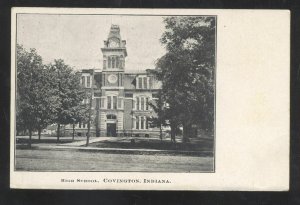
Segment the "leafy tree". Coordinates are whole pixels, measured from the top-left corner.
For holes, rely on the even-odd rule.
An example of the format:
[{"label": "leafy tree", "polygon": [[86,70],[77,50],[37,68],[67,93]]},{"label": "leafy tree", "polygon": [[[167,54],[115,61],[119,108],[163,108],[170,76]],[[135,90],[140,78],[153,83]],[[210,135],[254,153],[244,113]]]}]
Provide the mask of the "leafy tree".
[{"label": "leafy tree", "polygon": [[54,120],[57,124],[57,142],[60,138],[60,131],[61,125],[74,124],[77,119],[81,118],[76,116],[80,115],[75,111],[81,103],[84,96],[84,91],[80,84],[80,77],[74,73],[73,69],[69,66],[65,64],[63,60],[59,59],[60,60],[54,60],[54,63],[49,65],[49,69],[55,74],[55,78],[54,82],[56,87],[56,94],[55,94],[58,98],[58,102],[56,108]]},{"label": "leafy tree", "polygon": [[88,117],[88,113],[89,111],[88,107],[84,104],[80,104],[71,108],[71,112],[72,126],[72,139],[74,142],[75,132],[75,124],[87,121]]},{"label": "leafy tree", "polygon": [[171,110],[168,115],[169,119],[176,124],[181,124],[183,127],[183,142],[188,141],[192,124],[196,123],[204,129],[213,129],[214,105],[214,78],[215,56],[215,17],[167,17],[164,20],[166,30],[161,37],[161,43],[165,46],[167,53],[158,60],[156,66],[156,75],[158,79],[162,81],[162,92],[165,97],[165,102],[170,106]]},{"label": "leafy tree", "polygon": [[17,45],[17,108],[16,106],[17,114],[16,122],[17,126],[17,129],[27,129],[29,133],[29,147],[31,144],[32,132],[37,129],[40,137],[41,129],[45,127],[51,120],[52,104],[55,104],[56,99],[53,95],[53,91],[51,85],[51,79],[49,75],[48,70],[43,65],[41,56],[38,55],[35,49],[30,49],[30,52],[26,51],[21,45]]},{"label": "leafy tree", "polygon": [[55,86],[53,82],[55,78],[55,76],[48,67],[46,67],[40,71],[40,73],[38,81],[38,85],[39,89],[37,91],[37,95],[38,97],[36,102],[37,104],[37,108],[36,113],[37,121],[36,128],[38,132],[39,140],[41,139],[41,133],[42,129],[46,128],[53,120],[55,116],[55,112],[57,108],[58,97],[54,94],[56,94],[56,90]]},{"label": "leafy tree", "polygon": [[152,107],[153,111],[158,115],[155,117],[150,118],[149,121],[151,127],[159,127],[160,131],[160,138],[162,141],[162,127],[167,125],[166,121],[165,110],[163,96],[161,92],[160,90],[158,93],[158,98],[152,102],[149,102],[149,106]]}]

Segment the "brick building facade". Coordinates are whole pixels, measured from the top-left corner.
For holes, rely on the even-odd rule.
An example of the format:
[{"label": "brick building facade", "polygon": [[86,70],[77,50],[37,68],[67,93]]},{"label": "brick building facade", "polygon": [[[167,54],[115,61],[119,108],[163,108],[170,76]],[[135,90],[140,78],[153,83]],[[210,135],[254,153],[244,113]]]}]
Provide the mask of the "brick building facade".
[{"label": "brick building facade", "polygon": [[[126,58],[127,56],[126,41],[121,39],[120,28],[116,25],[112,25],[108,37],[104,42],[104,46],[101,49],[103,56],[103,62],[102,69],[98,70],[94,69],[83,70],[80,72],[81,76],[81,83],[86,90],[87,98],[83,99],[83,103],[89,104],[91,99],[92,114],[91,133],[95,136],[132,136],[157,135],[159,132],[158,128],[153,128],[149,126],[149,118],[156,115],[148,103],[153,101],[161,85],[148,70],[142,71],[129,71],[126,67]],[[87,133],[87,123],[81,122],[75,126],[76,132],[82,134]],[[70,130],[71,126],[65,128]]]}]

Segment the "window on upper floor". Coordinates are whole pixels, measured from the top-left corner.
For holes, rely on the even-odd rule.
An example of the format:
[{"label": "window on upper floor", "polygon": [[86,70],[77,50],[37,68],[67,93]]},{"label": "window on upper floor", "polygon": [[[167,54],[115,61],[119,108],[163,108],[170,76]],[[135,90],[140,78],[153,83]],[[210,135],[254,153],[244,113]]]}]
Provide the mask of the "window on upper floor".
[{"label": "window on upper floor", "polygon": [[136,100],[136,109],[139,110],[140,109],[139,106],[140,108],[139,103],[140,105],[139,101],[139,97],[137,97]]},{"label": "window on upper floor", "polygon": [[117,109],[117,102],[118,104],[117,99],[118,99],[117,96],[107,96],[107,109]]},{"label": "window on upper floor", "polygon": [[90,76],[87,76],[87,87],[91,87],[90,84],[91,86],[90,77]]},{"label": "window on upper floor", "polygon": [[144,97],[141,97],[141,110],[144,110]]},{"label": "window on upper floor", "polygon": [[[136,110],[147,110],[145,111],[149,110],[149,97],[141,96],[137,96],[136,98],[136,102],[133,104],[136,104]],[[134,105],[133,108],[134,110]]]},{"label": "window on upper floor", "polygon": [[82,81],[82,86],[86,87],[85,86],[85,76],[83,76],[81,77]]},{"label": "window on upper floor", "polygon": [[142,87],[143,82],[141,77],[139,77],[138,80],[138,88],[141,89],[142,89],[143,85]]},{"label": "window on upper floor", "polygon": [[113,96],[113,109],[117,109],[117,96]]},{"label": "window on upper floor", "polygon": [[112,109],[111,105],[112,106],[111,100],[112,102],[112,97],[111,96],[107,96],[107,101],[108,99],[107,104],[107,109]]},{"label": "window on upper floor", "polygon": [[137,116],[136,119],[136,129],[139,129],[139,116]]},{"label": "window on upper floor", "polygon": [[118,56],[108,56],[108,68],[118,68],[122,67],[120,60],[120,57]]},{"label": "window on upper floor", "polygon": [[147,96],[146,101],[146,110],[149,110],[149,98]]},{"label": "window on upper floor", "polygon": [[141,129],[144,129],[144,117],[142,115],[141,120]]},{"label": "window on upper floor", "polygon": [[141,89],[148,89],[152,88],[152,79],[149,77],[137,77],[137,84],[136,88]]},{"label": "window on upper floor", "polygon": [[148,78],[147,77],[143,77],[143,88],[146,89],[148,88]]},{"label": "window on upper floor", "polygon": [[107,61],[105,60],[103,60],[103,69],[106,69],[106,65]]},{"label": "window on upper floor", "polygon": [[108,57],[108,68],[111,68],[111,57]]}]

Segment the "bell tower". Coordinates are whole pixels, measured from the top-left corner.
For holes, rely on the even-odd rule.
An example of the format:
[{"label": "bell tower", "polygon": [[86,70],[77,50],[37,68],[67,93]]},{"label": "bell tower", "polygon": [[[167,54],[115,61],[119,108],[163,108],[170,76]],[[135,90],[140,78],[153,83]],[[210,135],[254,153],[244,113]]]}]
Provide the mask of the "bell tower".
[{"label": "bell tower", "polygon": [[104,45],[101,49],[103,56],[102,83],[101,91],[102,93],[101,99],[100,124],[101,135],[106,136],[117,136],[122,135],[123,131],[124,111],[124,79],[125,59],[127,55],[126,45],[126,41],[121,39],[120,31],[120,27],[117,25],[111,25],[110,31],[106,40],[104,40]]},{"label": "bell tower", "polygon": [[103,54],[103,71],[124,71],[125,67],[125,59],[127,55],[126,45],[126,41],[121,39],[120,31],[120,27],[117,25],[112,25],[110,29],[109,34],[107,40],[104,41],[104,47],[101,49]]}]

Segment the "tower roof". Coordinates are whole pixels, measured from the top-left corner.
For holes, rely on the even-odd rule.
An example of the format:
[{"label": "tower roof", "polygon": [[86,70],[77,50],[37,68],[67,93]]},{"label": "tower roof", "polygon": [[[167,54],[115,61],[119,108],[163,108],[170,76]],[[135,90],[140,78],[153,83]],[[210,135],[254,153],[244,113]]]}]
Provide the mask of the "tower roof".
[{"label": "tower roof", "polygon": [[113,37],[117,38],[121,40],[120,29],[119,25],[116,25],[112,24],[110,30],[108,37],[108,39],[113,38]]}]

